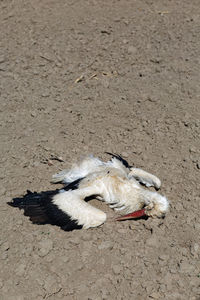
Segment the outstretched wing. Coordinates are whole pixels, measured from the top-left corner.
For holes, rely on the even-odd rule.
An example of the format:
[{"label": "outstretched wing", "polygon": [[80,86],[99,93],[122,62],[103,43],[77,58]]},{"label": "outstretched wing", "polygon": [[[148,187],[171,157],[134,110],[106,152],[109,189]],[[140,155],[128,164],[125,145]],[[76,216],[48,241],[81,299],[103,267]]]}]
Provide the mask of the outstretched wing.
[{"label": "outstretched wing", "polygon": [[15,198],[10,202],[8,204],[13,207],[17,207],[24,210],[24,215],[29,217],[33,224],[47,224],[56,225],[67,231],[70,231],[74,229],[79,229],[83,227],[77,224],[77,220],[72,220],[69,214],[62,210],[56,205],[53,202],[54,196],[58,194],[59,190],[50,191],[38,193],[29,191],[21,198]]},{"label": "outstretched wing", "polygon": [[59,226],[63,229],[67,231],[75,229],[84,228],[96,227],[100,225],[105,222],[106,218],[106,214],[100,210],[92,206],[84,200],[96,193],[93,187],[82,189],[78,188],[80,180],[77,180],[60,190],[50,191],[38,193],[34,192],[27,191],[27,193],[24,197],[20,198],[14,198],[12,202],[8,203],[10,206],[17,207],[24,210],[24,215],[30,217],[31,222],[38,224],[50,224]]},{"label": "outstretched wing", "polygon": [[55,183],[59,183],[61,182],[65,184],[68,184],[75,181],[87,176],[88,175],[94,172],[97,172],[100,167],[105,166],[105,163],[98,158],[94,157],[91,155],[90,155],[71,167],[71,169],[66,169],[52,176],[52,182]]}]

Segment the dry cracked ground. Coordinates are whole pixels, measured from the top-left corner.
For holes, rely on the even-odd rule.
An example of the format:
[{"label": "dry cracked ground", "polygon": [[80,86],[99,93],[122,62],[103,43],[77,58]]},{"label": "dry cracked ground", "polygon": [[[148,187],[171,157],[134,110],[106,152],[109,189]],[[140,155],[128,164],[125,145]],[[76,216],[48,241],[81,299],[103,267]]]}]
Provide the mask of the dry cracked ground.
[{"label": "dry cracked ground", "polygon": [[[0,192],[0,300],[26,300],[56,299],[70,300],[133,299],[200,300],[200,213],[199,206],[200,190],[199,186],[200,158],[200,75],[200,11],[199,0],[188,1],[184,0],[120,0],[103,1],[89,0],[34,0],[0,0],[0,133],[1,137],[0,166],[1,187]],[[108,159],[105,150],[121,154],[131,163],[155,174],[163,180],[161,192],[170,199],[170,211],[164,220],[154,219],[107,223],[95,229],[66,232],[55,226],[32,224],[22,211],[7,204],[12,198],[23,195],[27,190],[40,191],[54,188],[50,182],[52,174],[68,166],[83,155],[92,153],[104,159]],[[101,209],[108,211],[104,204]]]}]

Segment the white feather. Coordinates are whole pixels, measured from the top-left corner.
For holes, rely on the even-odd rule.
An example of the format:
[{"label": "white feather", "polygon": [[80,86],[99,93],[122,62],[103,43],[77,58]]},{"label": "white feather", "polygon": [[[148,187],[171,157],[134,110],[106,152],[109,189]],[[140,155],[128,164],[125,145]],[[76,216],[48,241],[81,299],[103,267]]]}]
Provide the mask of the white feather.
[{"label": "white feather", "polygon": [[140,180],[138,181],[148,187],[153,186],[158,189],[160,188],[161,184],[161,182],[159,178],[154,175],[147,172],[141,169],[137,168],[131,168],[131,169],[128,175],[129,178],[134,177],[134,178]]},{"label": "white feather", "polygon": [[106,166],[104,165],[106,164],[99,159],[92,156],[88,156],[80,162],[76,164],[74,164],[70,170],[66,169],[52,176],[52,182],[56,183],[57,182],[70,183],[78,179],[85,177],[89,174],[98,171],[99,168],[100,170],[102,166]]},{"label": "white feather", "polygon": [[77,194],[77,191],[67,191],[56,195],[53,199],[53,203],[58,206],[58,208],[70,215],[71,219],[72,220],[76,220],[78,225],[83,225],[83,228],[87,229],[88,228],[92,227],[96,227],[102,224],[106,221],[106,214],[100,210],[90,205],[82,199],[81,200],[80,195]]}]

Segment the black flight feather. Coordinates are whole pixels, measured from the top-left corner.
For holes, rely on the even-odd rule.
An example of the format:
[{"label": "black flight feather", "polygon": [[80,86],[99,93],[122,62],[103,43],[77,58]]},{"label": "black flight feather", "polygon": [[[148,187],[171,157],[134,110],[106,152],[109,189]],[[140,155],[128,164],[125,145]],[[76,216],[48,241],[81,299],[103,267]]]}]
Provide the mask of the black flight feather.
[{"label": "black flight feather", "polygon": [[[24,210],[24,215],[29,217],[33,224],[47,224],[56,225],[60,227],[66,231],[70,231],[74,229],[81,229],[83,225],[78,225],[76,220],[71,220],[70,215],[58,208],[59,207],[52,202],[54,196],[61,191],[57,189],[52,191],[47,191],[38,193],[27,190],[27,193],[23,197],[19,198],[12,198],[12,202],[8,202],[9,205],[13,207],[17,207]],[[79,179],[64,187],[64,191],[77,189],[81,179]]]},{"label": "black flight feather", "polygon": [[107,154],[111,155],[111,156],[116,158],[117,159],[122,162],[125,167],[130,169],[132,166],[129,165],[129,164],[124,158],[117,154],[113,154],[109,152],[104,152]]},{"label": "black flight feather", "polygon": [[79,185],[79,183],[86,177],[81,177],[83,178],[78,178],[78,179],[72,182],[65,184],[64,188],[63,188],[65,191],[78,189]]}]

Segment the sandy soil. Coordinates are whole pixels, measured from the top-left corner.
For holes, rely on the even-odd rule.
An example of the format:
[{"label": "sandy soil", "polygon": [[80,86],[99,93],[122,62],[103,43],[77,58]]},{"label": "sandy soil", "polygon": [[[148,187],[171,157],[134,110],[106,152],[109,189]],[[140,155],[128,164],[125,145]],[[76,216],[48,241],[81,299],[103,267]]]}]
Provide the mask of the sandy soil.
[{"label": "sandy soil", "polygon": [[[200,10],[199,1],[176,0],[172,1],[129,0],[117,1],[75,0],[63,1],[0,0],[0,131],[1,137],[0,166],[1,170],[0,205],[0,300],[22,300],[61,299],[66,300],[135,299],[200,300],[200,213],[199,206],[200,138],[200,75]],[[23,212],[7,205],[12,198],[23,195],[27,189],[38,191],[52,189],[51,175],[68,166],[82,155],[92,153],[104,159],[108,158],[104,151],[120,153],[131,163],[155,174],[163,180],[161,192],[171,200],[170,212],[164,220],[152,219],[105,224],[95,229],[66,232],[55,226],[47,225],[40,226],[32,224]],[[61,156],[64,161],[55,160]]]}]

